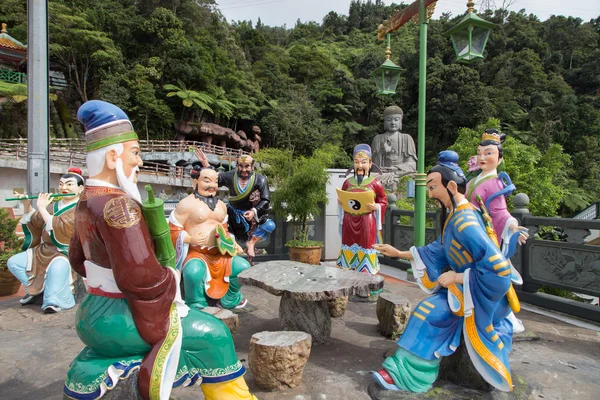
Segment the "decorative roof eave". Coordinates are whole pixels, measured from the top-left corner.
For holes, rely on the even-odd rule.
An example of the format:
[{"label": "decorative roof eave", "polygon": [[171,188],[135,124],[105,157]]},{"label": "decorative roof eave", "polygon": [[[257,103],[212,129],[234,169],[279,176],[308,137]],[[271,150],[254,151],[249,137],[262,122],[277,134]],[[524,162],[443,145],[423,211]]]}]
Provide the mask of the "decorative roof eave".
[{"label": "decorative roof eave", "polygon": [[10,36],[7,31],[7,27],[6,23],[2,23],[2,28],[0,32],[0,48],[4,48],[14,50],[20,52],[27,53],[27,46],[19,41]]}]

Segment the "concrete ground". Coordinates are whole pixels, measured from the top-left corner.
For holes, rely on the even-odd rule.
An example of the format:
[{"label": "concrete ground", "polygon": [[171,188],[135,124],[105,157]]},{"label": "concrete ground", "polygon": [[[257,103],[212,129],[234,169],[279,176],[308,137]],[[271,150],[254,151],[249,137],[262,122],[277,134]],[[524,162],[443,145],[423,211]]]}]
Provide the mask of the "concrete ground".
[{"label": "concrete ground", "polygon": [[[52,315],[44,315],[38,306],[21,306],[16,297],[0,300],[0,400],[22,400],[62,399],[63,382],[69,364],[83,346],[74,329],[75,309]],[[517,315],[523,321],[530,335],[539,340],[518,339],[514,344],[511,359],[512,371],[530,383],[534,390],[529,399],[560,399],[595,400],[600,398],[600,327],[565,317],[560,320],[552,313],[540,314],[536,308],[529,307]],[[345,316],[333,320],[332,337],[328,343],[313,347],[303,375],[302,384],[295,388],[276,392],[265,392],[256,386],[251,370],[246,375],[246,379],[252,391],[260,400],[369,400],[366,390],[371,378],[369,372],[379,368],[386,354],[396,348],[395,342],[378,335],[374,304],[350,302]],[[244,287],[243,291],[252,306],[251,311],[240,313],[240,327],[234,338],[238,355],[246,366],[250,339],[255,332],[280,330],[278,319],[279,298],[254,287]],[[382,270],[387,276],[384,291],[401,294],[409,299],[414,305],[425,296],[416,285],[401,280],[402,273],[388,267]],[[174,390],[172,399],[187,400],[204,398],[199,387]]]}]

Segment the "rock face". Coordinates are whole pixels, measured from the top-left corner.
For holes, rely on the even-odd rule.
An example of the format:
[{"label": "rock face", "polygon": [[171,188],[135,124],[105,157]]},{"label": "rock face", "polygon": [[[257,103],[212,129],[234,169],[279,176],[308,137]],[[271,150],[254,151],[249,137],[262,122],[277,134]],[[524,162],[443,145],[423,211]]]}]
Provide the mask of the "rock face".
[{"label": "rock face", "polygon": [[251,339],[249,353],[249,366],[259,386],[272,391],[295,387],[301,382],[303,370],[310,354],[312,341],[309,334],[302,332],[265,332],[255,333]]},{"label": "rock face", "polygon": [[332,300],[328,300],[329,315],[333,318],[337,318],[342,317],[345,313],[348,302],[348,297],[342,297]]},{"label": "rock face", "polygon": [[209,314],[214,316],[221,320],[229,329],[232,336],[234,336],[239,326],[239,322],[238,315],[229,310],[216,307],[205,307],[202,311]]},{"label": "rock face", "polygon": [[284,331],[300,331],[308,333],[312,337],[312,341],[316,344],[321,344],[327,341],[331,334],[331,318],[327,300],[315,301],[307,301],[297,300],[290,296],[284,295],[281,300],[279,310],[279,318]]},{"label": "rock face", "polygon": [[398,338],[403,332],[409,319],[412,307],[408,300],[400,295],[387,293],[381,293],[377,302],[376,312],[379,323],[379,328],[382,335],[390,337],[394,340]]}]

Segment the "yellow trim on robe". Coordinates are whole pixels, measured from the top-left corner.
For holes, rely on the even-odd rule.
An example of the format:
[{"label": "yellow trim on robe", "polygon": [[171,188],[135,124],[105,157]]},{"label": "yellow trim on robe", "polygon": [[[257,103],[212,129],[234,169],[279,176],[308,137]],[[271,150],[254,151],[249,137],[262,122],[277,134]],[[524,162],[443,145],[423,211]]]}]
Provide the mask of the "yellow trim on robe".
[{"label": "yellow trim on robe", "polygon": [[492,262],[497,260],[501,258],[502,257],[500,253],[498,253],[488,258],[488,261]]},{"label": "yellow trim on robe", "polygon": [[460,260],[460,262],[459,266],[462,267],[465,263],[465,261],[461,254],[458,251],[452,247],[450,247],[450,251]]},{"label": "yellow trim on robe", "polygon": [[470,215],[466,217],[468,218],[466,219],[472,220],[476,220],[478,219],[474,216]]},{"label": "yellow trim on robe", "polygon": [[503,342],[501,342],[498,344],[498,348],[501,350],[502,350],[504,346]]},{"label": "yellow trim on robe", "polygon": [[461,217],[457,219],[454,223],[455,226],[459,226],[457,225],[465,219],[464,217],[463,217]]},{"label": "yellow trim on robe", "polygon": [[494,343],[495,342],[499,339],[499,335],[496,333],[497,334],[493,334],[495,335],[491,337],[491,339]]},{"label": "yellow trim on robe", "polygon": [[417,311],[413,312],[413,315],[422,320],[423,320],[427,319],[422,315],[418,313],[416,312]]},{"label": "yellow trim on robe", "polygon": [[462,267],[463,264],[459,262],[457,258],[450,252],[449,254],[448,252],[448,255],[454,262],[459,268]]},{"label": "yellow trim on robe", "polygon": [[421,282],[426,288],[430,290],[434,289],[437,285],[437,282],[433,282],[430,280],[426,271],[424,271],[424,273],[423,277],[419,278]]},{"label": "yellow trim on robe", "polygon": [[485,328],[487,329],[485,329],[487,333],[490,333],[493,329],[493,325],[491,324],[487,327]]},{"label": "yellow trim on robe", "polygon": [[479,224],[476,222],[467,222],[458,227],[458,231],[459,233],[463,231],[466,227],[470,226],[474,226]]},{"label": "yellow trim on robe", "polygon": [[464,299],[463,294],[457,286],[456,284],[451,284],[453,285],[448,286],[448,290],[457,298],[460,304],[460,308],[459,311],[453,313],[458,316],[464,316]]},{"label": "yellow trim on robe", "polygon": [[505,276],[510,274],[511,273],[511,269],[507,269],[498,273],[499,276]]},{"label": "yellow trim on robe", "polygon": [[432,304],[426,301],[423,301],[422,304],[426,305],[432,309],[436,307]]},{"label": "yellow trim on robe", "polygon": [[[465,318],[466,332],[473,348],[481,358],[505,380],[512,391],[513,389],[512,380],[509,372],[504,364],[492,353],[487,349],[479,337],[473,314]],[[504,346],[501,341],[497,348],[502,349]]]},{"label": "yellow trim on robe", "polygon": [[466,259],[468,263],[472,263],[473,261],[473,260],[469,253],[468,253],[465,249],[462,253],[465,258]]},{"label": "yellow trim on robe", "polygon": [[495,265],[494,266],[494,270],[498,270],[509,265],[509,261],[507,260],[504,261],[499,263]]},{"label": "yellow trim on robe", "polygon": [[426,307],[419,306],[418,309],[419,310],[425,313],[425,314],[429,314],[430,312],[431,311],[425,308]]},{"label": "yellow trim on robe", "polygon": [[452,239],[451,243],[459,249],[463,248],[462,247],[455,239]]}]

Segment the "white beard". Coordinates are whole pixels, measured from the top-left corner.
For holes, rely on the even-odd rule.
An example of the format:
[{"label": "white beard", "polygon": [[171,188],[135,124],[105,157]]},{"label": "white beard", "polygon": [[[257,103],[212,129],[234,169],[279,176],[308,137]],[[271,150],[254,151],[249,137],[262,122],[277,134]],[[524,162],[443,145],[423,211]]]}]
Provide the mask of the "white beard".
[{"label": "white beard", "polygon": [[140,203],[142,203],[141,196],[137,185],[134,181],[135,176],[137,171],[139,171],[139,166],[135,166],[129,178],[124,174],[123,161],[118,157],[116,164],[116,169],[117,177],[120,188],[124,190],[130,196]]}]

